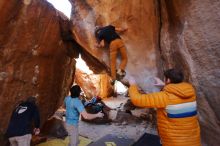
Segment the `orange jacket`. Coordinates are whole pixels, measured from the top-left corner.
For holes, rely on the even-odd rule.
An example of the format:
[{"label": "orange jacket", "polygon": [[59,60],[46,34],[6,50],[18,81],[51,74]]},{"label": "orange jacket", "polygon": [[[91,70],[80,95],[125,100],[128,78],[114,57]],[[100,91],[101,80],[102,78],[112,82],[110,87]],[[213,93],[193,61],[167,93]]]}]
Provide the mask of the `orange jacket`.
[{"label": "orange jacket", "polygon": [[146,94],[140,94],[138,91],[137,86],[131,85],[129,89],[129,93],[131,100],[133,104],[139,107],[150,108],[157,108],[157,118],[158,128],[159,134],[161,138],[163,146],[201,146],[200,137],[200,129],[197,117],[196,104],[196,98],[195,91],[191,84],[182,82],[184,83],[173,84],[169,84],[164,87],[162,91],[154,93]]}]

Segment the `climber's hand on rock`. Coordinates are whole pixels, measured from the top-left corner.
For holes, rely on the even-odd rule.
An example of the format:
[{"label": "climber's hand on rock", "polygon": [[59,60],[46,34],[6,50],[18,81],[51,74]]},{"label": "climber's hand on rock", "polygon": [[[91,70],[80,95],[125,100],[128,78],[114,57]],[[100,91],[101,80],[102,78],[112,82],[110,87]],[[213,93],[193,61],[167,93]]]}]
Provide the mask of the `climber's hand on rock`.
[{"label": "climber's hand on rock", "polygon": [[100,41],[96,41],[95,46],[97,48],[102,48],[106,45],[105,44],[104,40]]},{"label": "climber's hand on rock", "polygon": [[96,43],[95,46],[97,48],[101,48],[101,44]]},{"label": "climber's hand on rock", "polygon": [[123,31],[123,32],[128,31],[128,28],[124,28]]}]

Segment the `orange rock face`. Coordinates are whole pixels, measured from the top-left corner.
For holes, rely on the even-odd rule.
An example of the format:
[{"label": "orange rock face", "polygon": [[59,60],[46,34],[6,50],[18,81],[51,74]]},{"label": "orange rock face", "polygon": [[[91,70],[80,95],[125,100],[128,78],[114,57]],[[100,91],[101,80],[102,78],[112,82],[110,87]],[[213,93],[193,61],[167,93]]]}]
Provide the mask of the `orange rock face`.
[{"label": "orange rock face", "polygon": [[58,14],[52,6],[41,0],[21,0],[17,1],[11,0],[1,0],[0,3],[0,66],[0,117],[1,124],[0,129],[0,133],[4,132],[13,109],[19,101],[24,99],[28,96],[36,96],[39,106],[42,122],[56,110],[58,106],[60,106],[64,96],[67,93],[69,85],[72,81],[72,75],[74,67],[74,62],[67,55],[67,45],[62,41],[61,34],[60,24],[66,25],[67,21],[58,16]]},{"label": "orange rock face", "polygon": [[81,71],[77,69],[76,68],[75,78],[76,78],[75,80],[78,85],[82,88],[86,96],[90,98],[98,95],[100,91],[99,85],[100,83],[100,76],[98,75],[92,74],[88,74],[84,73]]},{"label": "orange rock face", "polygon": [[75,81],[83,90],[87,98],[91,98],[95,96],[100,96],[101,98],[105,98],[109,97],[114,93],[113,88],[110,83],[110,77],[106,74],[89,74],[85,73],[82,71],[78,69],[76,69],[75,76]]},{"label": "orange rock face", "polygon": [[151,76],[156,76],[158,72],[157,65],[157,56],[158,28],[157,3],[152,0],[145,1],[141,0],[132,1],[122,0],[113,1],[105,0],[100,1],[92,0],[88,1],[76,0],[71,1],[73,7],[72,18],[72,31],[77,41],[84,49],[101,62],[109,66],[109,52],[108,48],[98,48],[94,47],[95,43],[94,30],[96,25],[101,25],[103,26],[111,24],[117,27],[124,28],[128,28],[128,30],[120,35],[125,43],[127,50],[129,58],[128,59],[128,64],[126,70],[128,76],[133,75],[136,79],[140,86],[148,91],[154,90],[152,83],[150,79]]},{"label": "orange rock face", "polygon": [[219,74],[220,62],[219,57],[220,35],[219,20],[220,22],[219,11],[220,2],[204,0],[187,1],[177,0],[162,0],[156,1],[150,0],[146,1],[140,0],[133,1],[121,0],[114,1],[104,0],[100,1],[96,0],[83,1],[79,0],[72,0],[73,9],[72,16],[72,31],[78,43],[93,56],[108,66],[109,64],[109,53],[107,48],[99,49],[94,47],[95,40],[93,33],[96,25],[107,25],[111,24],[117,27],[128,28],[127,32],[121,34],[127,48],[128,54],[128,65],[126,69],[129,77],[131,75],[135,77],[139,85],[146,91],[153,91],[151,76],[163,73],[161,71],[168,68],[175,67],[183,69],[185,75],[187,80],[193,83],[196,87],[198,95],[198,105],[203,141],[209,145],[216,145],[219,141],[218,135],[220,135],[219,127],[220,111],[219,106],[220,102],[218,94],[219,94],[220,81]]},{"label": "orange rock face", "polygon": [[[80,52],[83,58],[91,69],[96,74],[105,72],[109,73],[109,52],[108,48],[103,48],[99,49],[94,46],[95,42],[94,31],[96,25],[101,25],[103,26],[111,24],[123,28],[129,28],[126,32],[120,34],[126,46],[128,54],[127,76],[134,76],[142,89],[148,92],[154,91],[152,76],[161,75],[162,71],[171,67],[177,67],[183,69],[187,80],[193,83],[197,89],[199,114],[203,138],[201,139],[208,145],[215,145],[219,143],[220,128],[219,124],[220,118],[220,103],[219,96],[220,78],[219,74],[220,62],[219,58],[220,34],[219,24],[220,20],[219,14],[220,2],[216,0],[211,1],[205,0],[184,1],[182,0],[137,0],[133,1],[123,0],[89,0],[85,1],[81,0],[72,0],[71,30],[75,40],[72,42],[64,39],[62,34],[69,31],[69,22],[62,17],[49,4],[42,0],[0,0],[0,112],[0,133],[4,131],[7,126],[11,111],[18,101],[23,99],[28,96],[37,96],[41,114],[42,122],[53,113],[62,102],[72,82],[72,76],[75,71],[75,62],[72,58],[77,57]],[[106,96],[110,89],[106,83],[105,77],[98,77],[96,81],[93,77],[85,75],[81,72],[77,72],[76,77],[79,84],[85,90],[88,97],[98,93]]]}]

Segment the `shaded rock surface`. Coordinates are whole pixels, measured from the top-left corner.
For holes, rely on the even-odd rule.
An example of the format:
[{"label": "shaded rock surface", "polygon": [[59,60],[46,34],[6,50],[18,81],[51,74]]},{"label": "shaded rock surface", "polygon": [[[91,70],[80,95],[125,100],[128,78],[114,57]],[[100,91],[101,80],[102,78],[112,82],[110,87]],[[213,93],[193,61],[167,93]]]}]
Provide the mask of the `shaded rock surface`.
[{"label": "shaded rock surface", "polygon": [[181,68],[184,72],[187,80],[193,83],[197,89],[199,116],[202,132],[202,140],[209,145],[215,145],[220,143],[219,134],[220,136],[220,105],[219,95],[220,83],[220,34],[220,14],[219,16],[220,1],[198,0],[191,1],[171,0],[162,0],[161,3],[161,22],[162,26],[161,35],[161,50],[162,65],[164,68],[173,67]]},{"label": "shaded rock surface", "polygon": [[[162,77],[162,71],[168,68],[175,67],[182,69],[186,77],[186,81],[192,82],[195,86],[197,90],[198,100],[199,117],[202,129],[202,140],[209,145],[214,145],[219,142],[218,136],[220,132],[219,129],[219,115],[220,110],[218,105],[220,100],[218,96],[220,84],[219,67],[220,69],[219,48],[220,44],[219,37],[220,32],[219,23],[220,19],[219,10],[220,2],[215,0],[211,2],[209,0],[195,1],[168,0],[148,1],[130,1],[120,0],[116,2],[106,0],[100,1],[96,0],[86,1],[74,0],[72,4],[74,8],[72,14],[72,20],[73,25],[72,30],[77,42],[91,54],[107,65],[109,64],[108,49],[98,49],[94,47],[95,40],[93,34],[95,25],[105,25],[112,24],[118,27],[127,27],[128,31],[121,35],[127,47],[129,59],[127,68],[128,76],[133,75],[143,90],[148,92],[155,91],[149,84],[152,83],[151,77],[157,74]],[[80,33],[82,31],[87,33]]]},{"label": "shaded rock surface", "polygon": [[58,13],[53,7],[43,0],[21,0],[17,1],[11,0],[0,0],[0,15],[1,19],[0,26],[0,112],[0,133],[4,132],[9,120],[12,110],[18,101],[22,100],[28,96],[36,96],[40,111],[42,124],[49,116],[51,116],[63,100],[63,98],[69,89],[69,86],[72,81],[72,76],[75,63],[68,55],[68,46],[61,37],[61,31],[65,31],[59,26],[63,25],[67,27],[69,22],[66,18]]},{"label": "shaded rock surface", "polygon": [[[76,58],[80,52],[83,58],[95,73],[109,72],[109,50],[106,48],[99,49],[94,47],[95,39],[93,34],[95,25],[106,25],[111,24],[117,27],[128,28],[128,31],[121,35],[127,48],[129,59],[127,69],[127,76],[131,75],[135,77],[139,86],[146,92],[157,91],[152,85],[152,76],[160,75],[162,78],[162,71],[167,68],[176,67],[183,69],[187,80],[193,83],[197,89],[199,116],[202,129],[202,140],[209,145],[215,145],[219,143],[220,128],[219,124],[220,118],[219,95],[220,79],[220,58],[219,60],[220,53],[219,49],[220,43],[220,30],[219,26],[220,16],[219,12],[220,2],[216,0],[196,0],[192,1],[172,0],[138,0],[134,1],[120,0],[115,1],[105,0],[89,0],[85,1],[79,0],[71,0],[73,8],[71,20],[71,24],[50,5],[46,1],[40,0],[1,0],[0,3],[0,106],[0,133],[4,132],[10,117],[10,113],[18,101],[30,95],[37,96],[43,123],[59,107],[68,91],[73,79],[75,62],[72,58]],[[69,33],[69,26],[71,26],[71,30]],[[67,37],[63,31],[68,33]],[[68,36],[71,36],[69,41]]]},{"label": "shaded rock surface", "polygon": [[51,117],[51,118],[47,120],[44,124],[42,128],[41,133],[42,134],[45,136],[52,138],[58,138],[65,139],[68,135],[68,133],[65,127],[64,123],[62,119],[59,119],[55,117]]}]

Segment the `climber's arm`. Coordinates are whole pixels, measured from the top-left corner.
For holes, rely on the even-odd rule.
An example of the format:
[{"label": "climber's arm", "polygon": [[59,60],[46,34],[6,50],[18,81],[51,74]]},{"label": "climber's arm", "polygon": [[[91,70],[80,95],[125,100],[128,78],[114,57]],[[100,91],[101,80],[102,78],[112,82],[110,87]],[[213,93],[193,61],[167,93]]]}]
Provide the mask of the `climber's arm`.
[{"label": "climber's arm", "polygon": [[120,33],[124,32],[128,30],[128,28],[125,28],[115,27],[115,31],[119,32]]},{"label": "climber's arm", "polygon": [[104,40],[98,41],[97,39],[95,46],[95,47],[100,48],[104,47]]}]

